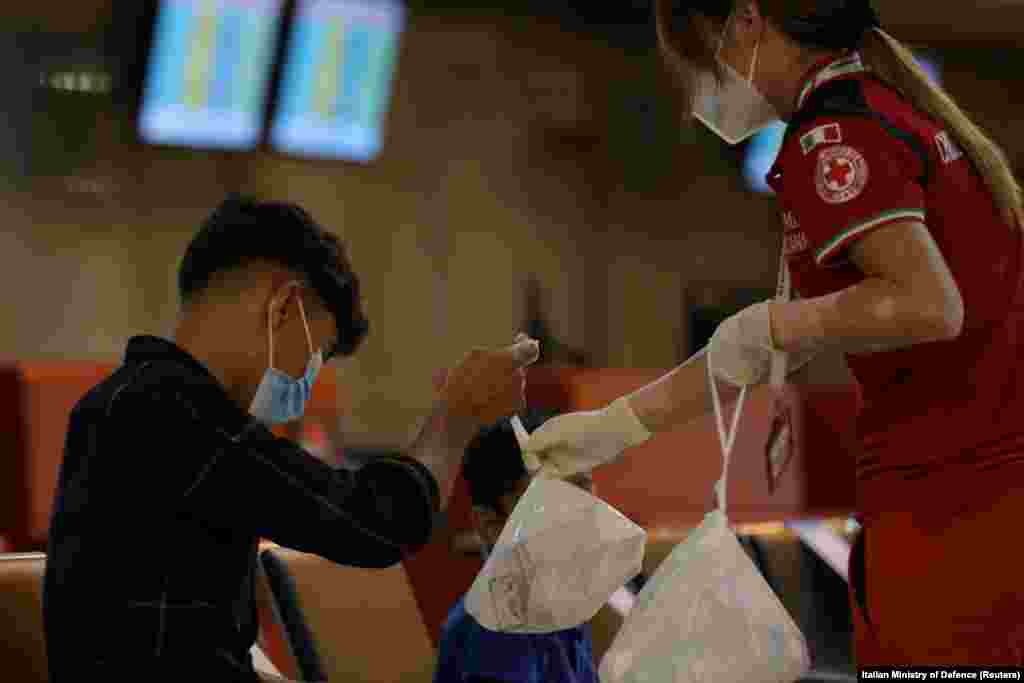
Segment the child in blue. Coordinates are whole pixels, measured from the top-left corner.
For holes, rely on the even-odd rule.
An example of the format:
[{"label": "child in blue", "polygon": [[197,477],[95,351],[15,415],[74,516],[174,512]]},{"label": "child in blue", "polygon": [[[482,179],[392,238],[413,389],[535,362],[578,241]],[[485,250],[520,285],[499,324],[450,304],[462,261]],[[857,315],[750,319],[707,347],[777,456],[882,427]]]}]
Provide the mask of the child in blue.
[{"label": "child in blue", "polygon": [[[483,627],[464,609],[464,596],[453,607],[443,628],[434,683],[598,683],[588,625],[548,634],[517,634],[494,632]],[[473,520],[484,547],[485,557],[496,542],[509,516],[530,482],[514,432],[507,420],[480,432],[466,449],[463,472],[469,486],[473,507]],[[543,422],[537,415],[522,415],[522,420],[528,431],[535,429]],[[567,480],[588,491],[593,488],[587,473]]]}]

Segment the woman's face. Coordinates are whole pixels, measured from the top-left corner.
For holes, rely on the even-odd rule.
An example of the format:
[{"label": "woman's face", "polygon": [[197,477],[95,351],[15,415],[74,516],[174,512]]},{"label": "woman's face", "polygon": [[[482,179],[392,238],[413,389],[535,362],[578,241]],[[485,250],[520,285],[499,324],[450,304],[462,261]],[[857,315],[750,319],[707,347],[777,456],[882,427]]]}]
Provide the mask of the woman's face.
[{"label": "woman's face", "polygon": [[750,16],[743,15],[739,9],[727,19],[724,25],[718,26],[716,34],[711,34],[712,40],[709,46],[717,56],[718,61],[729,66],[747,80],[751,77],[756,58],[755,51],[760,46],[761,38],[760,32],[755,31],[755,25]]},{"label": "woman's face", "polygon": [[728,65],[740,78],[751,83],[757,91],[765,97],[782,116],[787,115],[791,104],[788,99],[792,83],[801,77],[803,73],[792,73],[792,47],[789,42],[761,13],[757,3],[740,3],[735,10],[724,22],[698,15],[693,20],[707,53],[715,59],[711,64],[694,68],[715,68],[717,64]]}]

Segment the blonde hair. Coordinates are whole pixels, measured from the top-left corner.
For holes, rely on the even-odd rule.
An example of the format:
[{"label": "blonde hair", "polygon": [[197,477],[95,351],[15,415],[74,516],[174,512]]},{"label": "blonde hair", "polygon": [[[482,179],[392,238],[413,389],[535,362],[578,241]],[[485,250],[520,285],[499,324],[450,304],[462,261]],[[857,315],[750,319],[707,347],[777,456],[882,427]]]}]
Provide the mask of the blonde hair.
[{"label": "blonde hair", "polygon": [[863,61],[875,76],[896,90],[917,108],[943,124],[962,149],[984,181],[1002,215],[1007,223],[1018,228],[1024,227],[1024,199],[1021,188],[1003,151],[961,108],[949,95],[931,81],[915,59],[911,50],[879,27],[866,32],[859,50]]},{"label": "blonde hair", "polygon": [[[1003,151],[960,107],[953,99],[931,80],[917,62],[911,50],[879,27],[867,30],[857,48],[866,67],[878,78],[897,91],[917,109],[931,117],[945,127],[982,178],[1004,220],[1016,229],[1024,229],[1024,194]],[[692,104],[695,70],[708,69],[717,73],[717,63],[700,26],[693,21],[695,11],[691,9],[677,16],[674,0],[656,0],[655,7],[658,44],[664,58],[678,78],[688,104]],[[787,20],[816,14],[820,0],[758,0],[764,16],[797,43],[807,45],[808,41],[786,30]],[[711,22],[724,22],[736,5],[736,0],[702,3],[709,9],[700,13]]]}]

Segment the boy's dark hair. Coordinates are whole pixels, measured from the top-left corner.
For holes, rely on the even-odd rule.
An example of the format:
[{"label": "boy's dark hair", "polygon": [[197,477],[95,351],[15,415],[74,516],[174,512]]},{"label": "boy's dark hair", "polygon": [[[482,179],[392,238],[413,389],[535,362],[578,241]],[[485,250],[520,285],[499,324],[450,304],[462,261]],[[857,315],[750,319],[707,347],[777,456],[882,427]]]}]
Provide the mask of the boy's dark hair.
[{"label": "boy's dark hair", "polygon": [[263,202],[247,197],[231,196],[207,218],[187,248],[180,265],[178,276],[179,298],[184,305],[191,303],[209,287],[213,276],[244,266],[257,259],[276,263],[303,276],[305,283],[316,292],[336,320],[338,336],[336,349],[325,350],[325,357],[352,354],[367,334],[369,325],[362,311],[358,279],[351,267],[344,245],[336,236],[325,230],[302,207],[286,202]]},{"label": "boy's dark hair", "polygon": [[[520,449],[512,427],[507,418],[485,428],[477,434],[466,448],[462,472],[468,484],[471,499],[474,505],[487,508],[500,514],[507,514],[511,510],[503,510],[500,501],[501,497],[514,491],[518,483],[529,474],[525,467]],[[527,432],[532,432],[558,412],[539,410],[529,410],[519,415]]]}]

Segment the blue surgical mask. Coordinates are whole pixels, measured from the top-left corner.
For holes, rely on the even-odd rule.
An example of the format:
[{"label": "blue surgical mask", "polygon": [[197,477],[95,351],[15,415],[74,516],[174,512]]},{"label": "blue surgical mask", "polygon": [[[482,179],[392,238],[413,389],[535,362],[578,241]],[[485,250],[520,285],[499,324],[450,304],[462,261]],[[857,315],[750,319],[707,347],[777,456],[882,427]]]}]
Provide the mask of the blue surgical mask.
[{"label": "blue surgical mask", "polygon": [[322,351],[312,351],[312,341],[301,300],[298,300],[299,308],[311,354],[303,376],[296,379],[273,367],[274,346],[273,341],[273,329],[268,315],[269,362],[250,407],[250,414],[265,423],[273,425],[289,422],[303,416],[306,404],[312,393],[312,389],[323,363]]}]

